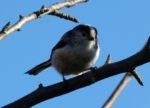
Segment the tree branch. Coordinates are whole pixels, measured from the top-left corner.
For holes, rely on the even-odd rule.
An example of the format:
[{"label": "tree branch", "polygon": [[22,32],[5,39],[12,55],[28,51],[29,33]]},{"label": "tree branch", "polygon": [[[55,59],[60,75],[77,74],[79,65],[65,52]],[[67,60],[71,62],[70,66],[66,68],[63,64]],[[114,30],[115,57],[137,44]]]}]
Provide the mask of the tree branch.
[{"label": "tree branch", "polygon": [[64,82],[60,82],[56,84],[45,87],[44,88],[41,84],[38,89],[27,95],[18,100],[3,107],[4,108],[16,108],[27,107],[31,107],[37,104],[46,100],[71,92],[78,89],[92,84],[96,82],[112,76],[126,72],[130,72],[134,70],[135,68],[148,62],[150,62],[150,36],[146,44],[143,49],[134,55],[125,59],[114,63],[108,64],[105,65],[99,68],[97,68],[96,73],[94,70],[93,72],[91,71],[77,77],[72,78],[66,81],[69,86],[66,89]]},{"label": "tree branch", "polygon": [[[27,16],[24,16],[20,15],[20,19],[12,26],[9,28],[10,23],[9,21],[9,25],[7,25],[8,23],[5,25],[7,26],[4,26],[0,33],[0,40],[4,39],[5,37],[12,33],[16,31],[20,31],[22,26],[26,23],[30,21],[34,20],[47,14],[53,13],[55,11],[65,7],[71,7],[75,5],[76,4],[83,2],[87,2],[89,0],[69,0],[71,1],[66,2],[68,1],[57,3],[52,5],[47,8],[45,6],[41,6],[43,7],[38,11],[34,12]],[[73,21],[70,19],[73,19],[68,17],[70,17],[69,15],[65,15],[61,14],[62,15],[61,18],[63,18]],[[61,16],[57,14],[56,16],[60,16],[59,17]]]},{"label": "tree branch", "polygon": [[[133,74],[134,78],[135,77],[139,84],[143,86],[144,85],[140,77],[135,69],[131,72],[127,72],[126,74],[118,85],[114,91],[107,100],[102,107],[103,108],[111,108],[114,103],[122,91],[131,79]],[[110,63],[111,57],[110,55],[109,55],[105,63],[106,64]]]},{"label": "tree branch", "polygon": [[72,16],[66,14],[62,12],[56,10],[47,15],[53,15],[58,17],[63,18],[67,20],[71,20],[71,21],[79,23],[78,22],[80,21],[78,19]]},{"label": "tree branch", "polygon": [[128,83],[131,79],[132,78],[132,74],[128,72],[127,74],[126,72],[126,74],[119,84],[111,95],[102,107],[103,108],[111,108],[113,104],[119,95]]}]

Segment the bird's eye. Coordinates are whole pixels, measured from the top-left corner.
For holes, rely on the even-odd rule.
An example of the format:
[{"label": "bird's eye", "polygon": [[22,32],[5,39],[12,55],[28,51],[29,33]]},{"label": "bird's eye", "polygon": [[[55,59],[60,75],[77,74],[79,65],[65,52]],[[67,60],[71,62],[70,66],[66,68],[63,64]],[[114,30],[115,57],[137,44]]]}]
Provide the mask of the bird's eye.
[{"label": "bird's eye", "polygon": [[81,32],[82,36],[87,36],[87,33],[84,31]]}]

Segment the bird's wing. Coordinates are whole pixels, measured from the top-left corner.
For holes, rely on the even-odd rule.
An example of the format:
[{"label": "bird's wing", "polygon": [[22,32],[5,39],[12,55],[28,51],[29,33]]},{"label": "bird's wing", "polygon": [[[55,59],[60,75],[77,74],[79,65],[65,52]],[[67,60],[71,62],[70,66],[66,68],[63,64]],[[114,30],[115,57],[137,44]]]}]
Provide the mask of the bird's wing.
[{"label": "bird's wing", "polygon": [[51,52],[50,59],[51,60],[52,55],[55,50],[63,47],[68,44],[68,43],[70,40],[71,30],[67,32],[62,36],[62,37],[58,43],[54,46]]}]

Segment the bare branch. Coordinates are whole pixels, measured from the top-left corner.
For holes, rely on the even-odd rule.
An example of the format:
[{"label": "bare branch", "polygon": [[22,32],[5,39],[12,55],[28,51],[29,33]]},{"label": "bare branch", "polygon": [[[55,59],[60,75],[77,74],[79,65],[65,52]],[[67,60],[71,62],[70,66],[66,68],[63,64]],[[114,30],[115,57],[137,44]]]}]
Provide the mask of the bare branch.
[{"label": "bare branch", "polygon": [[20,31],[22,26],[26,23],[30,21],[34,20],[47,14],[49,14],[55,11],[56,10],[58,10],[65,7],[71,7],[75,5],[76,4],[83,2],[87,2],[89,0],[72,0],[68,2],[67,1],[58,3],[52,5],[47,8],[45,6],[41,6],[43,7],[38,11],[34,12],[27,16],[22,17],[20,14],[20,18],[13,26],[12,25],[9,29],[8,26],[4,26],[2,31],[0,33],[0,40],[4,39],[5,37],[12,33],[16,31]]},{"label": "bare branch", "polygon": [[113,104],[121,92],[125,87],[131,79],[132,77],[131,73],[127,73],[119,84],[116,88],[112,94],[105,103],[102,107],[103,108],[111,108]]},{"label": "bare branch", "polygon": [[10,26],[10,22],[8,22],[2,29],[0,33],[2,33],[6,34],[7,30],[8,32],[8,27]]},{"label": "bare branch", "polygon": [[92,84],[103,79],[119,74],[126,72],[130,72],[137,67],[143,64],[150,62],[150,36],[144,48],[140,51],[134,55],[123,60],[113,63],[108,64],[96,69],[96,79],[95,76],[95,72],[93,72],[91,71],[77,77],[72,78],[66,81],[69,86],[67,89],[65,85],[64,86],[64,82],[62,82],[52,85],[46,87],[40,86],[39,89],[36,90],[22,98],[18,100],[3,107],[4,108],[15,108],[26,107],[30,107],[35,105],[48,99],[49,99],[65,94],[78,89]]},{"label": "bare branch", "polygon": [[66,14],[62,12],[56,11],[54,11],[51,13],[47,15],[52,15],[57,16],[61,18],[62,18],[76,22],[78,22],[80,21],[76,18],[72,16]]},{"label": "bare branch", "polygon": [[138,82],[140,85],[144,86],[144,84],[142,80],[135,69],[131,72],[130,72],[135,78]]},{"label": "bare branch", "polygon": [[109,54],[105,63],[105,65],[108,64],[112,63],[111,62],[111,55]]}]

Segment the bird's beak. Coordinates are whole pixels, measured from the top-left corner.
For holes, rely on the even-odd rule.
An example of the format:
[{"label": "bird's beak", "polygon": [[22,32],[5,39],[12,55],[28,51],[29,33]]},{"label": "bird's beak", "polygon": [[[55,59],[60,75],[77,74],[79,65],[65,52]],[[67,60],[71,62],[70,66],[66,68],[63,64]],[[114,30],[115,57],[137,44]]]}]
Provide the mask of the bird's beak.
[{"label": "bird's beak", "polygon": [[93,39],[94,41],[94,37],[89,37],[88,39],[92,41]]},{"label": "bird's beak", "polygon": [[91,29],[90,31],[89,40],[94,40],[95,38],[95,36],[96,34],[94,29]]}]

